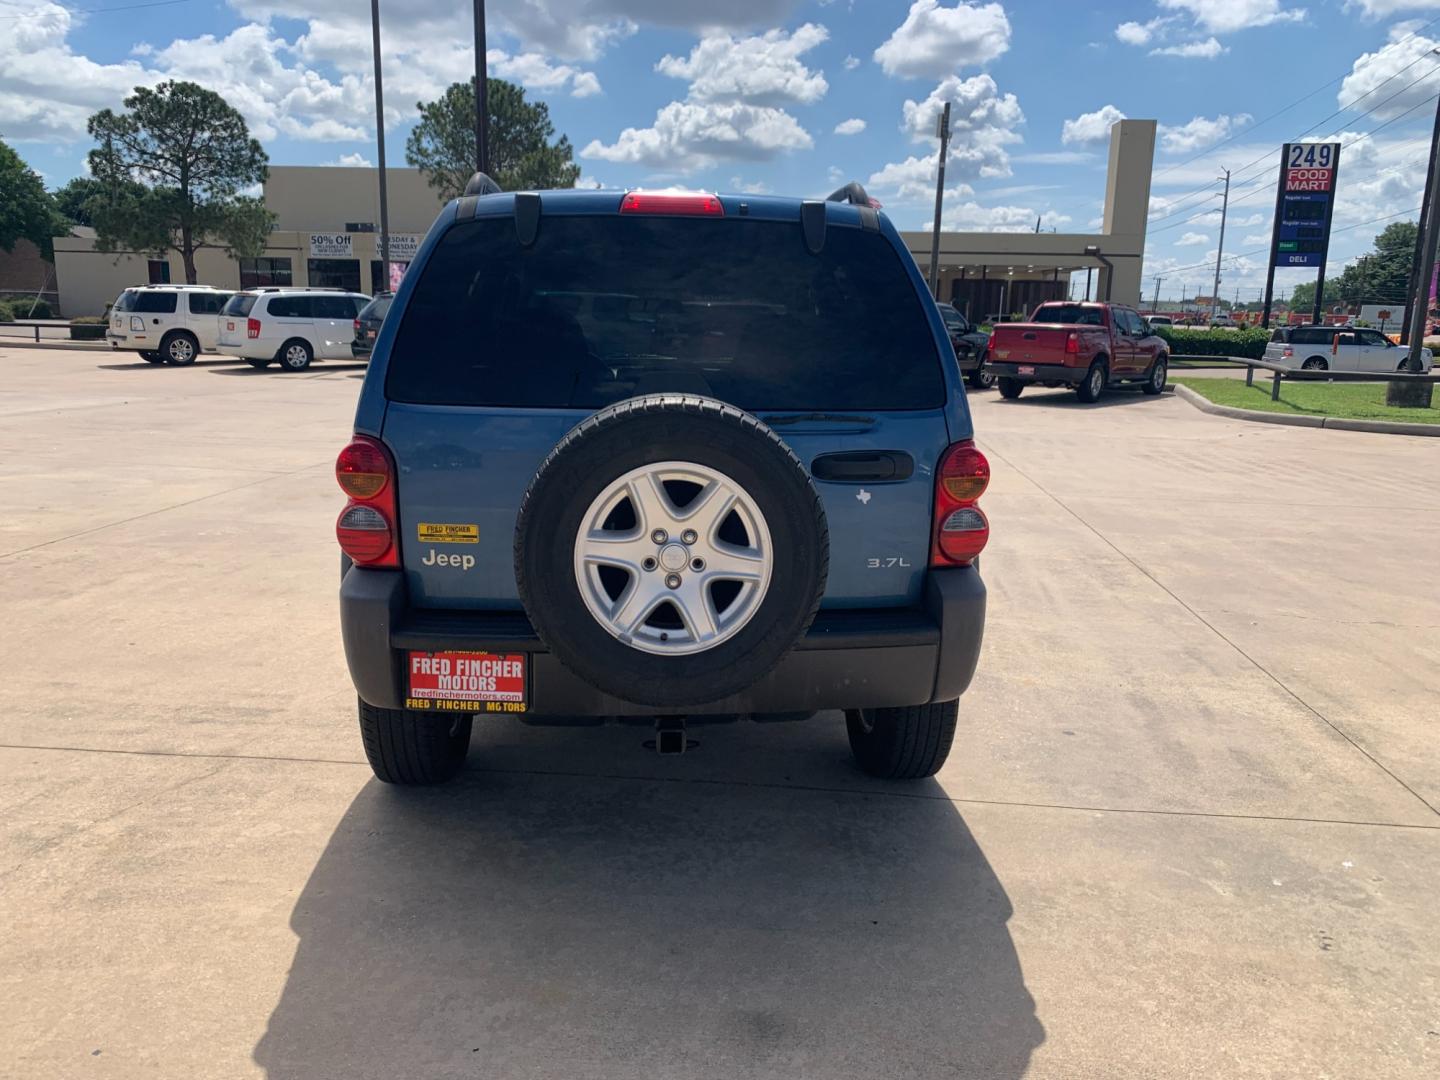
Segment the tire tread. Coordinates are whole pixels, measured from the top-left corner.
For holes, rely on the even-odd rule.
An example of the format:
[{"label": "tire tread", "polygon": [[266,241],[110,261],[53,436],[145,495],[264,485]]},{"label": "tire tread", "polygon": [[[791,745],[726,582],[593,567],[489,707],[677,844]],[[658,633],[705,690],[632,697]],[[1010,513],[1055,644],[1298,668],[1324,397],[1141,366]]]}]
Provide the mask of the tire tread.
[{"label": "tire tread", "polygon": [[462,717],[455,733],[449,731],[450,716],[431,716],[373,706],[363,701],[358,702],[359,724],[366,756],[377,778],[386,783],[409,786],[435,784],[452,778],[464,764],[473,718],[468,716]]}]

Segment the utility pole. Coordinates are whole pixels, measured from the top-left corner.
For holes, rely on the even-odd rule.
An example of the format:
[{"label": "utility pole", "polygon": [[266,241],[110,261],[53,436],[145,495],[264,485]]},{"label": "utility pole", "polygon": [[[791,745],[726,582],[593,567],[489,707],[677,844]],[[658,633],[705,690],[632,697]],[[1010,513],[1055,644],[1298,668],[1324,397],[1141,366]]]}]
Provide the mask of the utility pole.
[{"label": "utility pole", "polygon": [[1160,288],[1163,278],[1161,275],[1154,278],[1155,284],[1155,290],[1152,302],[1152,315],[1158,311],[1158,303]]},{"label": "utility pole", "polygon": [[[1407,298],[1413,298],[1417,293],[1417,281],[1420,271],[1422,246],[1419,241],[1425,221],[1429,218],[1431,211],[1431,192],[1436,183],[1437,159],[1433,149],[1440,144],[1440,100],[1437,100],[1436,114],[1432,134],[1432,149],[1422,201],[1420,220],[1420,229],[1417,234],[1417,244],[1412,260],[1412,265],[1406,294]],[[1410,331],[1412,320],[1407,319],[1402,327],[1400,345],[1410,345]],[[1429,281],[1426,282],[1427,308]],[[1440,49],[1431,51],[1440,54]]]},{"label": "utility pole", "polygon": [[[1432,137],[1431,158],[1424,200],[1425,211],[1420,222],[1418,273],[1412,280],[1409,319],[1409,351],[1405,366],[1405,371],[1418,374],[1422,372],[1421,352],[1428,318],[1431,280],[1434,274],[1437,244],[1440,240],[1440,179],[1440,103],[1437,103],[1437,117]],[[1402,407],[1430,407],[1433,395],[1433,384],[1416,381],[1412,383],[1387,383],[1386,405]]]},{"label": "utility pole", "polygon": [[1084,301],[1089,302],[1091,298],[1091,293],[1092,267],[1087,266],[1086,271],[1086,283]]},{"label": "utility pole", "polygon": [[929,270],[929,283],[932,295],[938,299],[938,262],[944,187],[950,127],[951,103],[947,101],[937,119],[936,134],[940,143],[931,252]]},{"label": "utility pole", "polygon": [[379,192],[380,244],[379,248],[382,278],[381,283],[371,282],[372,292],[390,291],[390,275],[387,184],[385,145],[382,72],[379,18],[379,0],[371,0],[372,28],[372,43],[375,91]]},{"label": "utility pole", "polygon": [[1226,169],[1224,175],[1224,191],[1222,207],[1222,219],[1220,224],[1219,241],[1217,248],[1216,266],[1214,278],[1214,285],[1211,303],[1210,319],[1213,323],[1218,306],[1219,296],[1218,292],[1221,276],[1221,259],[1223,252],[1223,248],[1226,220],[1228,213],[1228,193],[1230,185],[1230,170]]},{"label": "utility pole", "polygon": [[488,174],[488,109],[485,10],[484,0],[473,0],[474,17],[475,77],[476,103],[476,171]]}]

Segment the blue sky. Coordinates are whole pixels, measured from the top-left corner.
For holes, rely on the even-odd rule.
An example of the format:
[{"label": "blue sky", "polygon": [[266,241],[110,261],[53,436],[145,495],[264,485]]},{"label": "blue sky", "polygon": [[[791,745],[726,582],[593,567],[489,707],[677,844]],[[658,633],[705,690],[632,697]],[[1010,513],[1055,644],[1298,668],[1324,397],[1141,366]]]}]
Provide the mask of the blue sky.
[{"label": "blue sky", "polygon": [[[1366,248],[1373,233],[1417,208],[1440,69],[1440,0],[1164,0],[1084,6],[1051,2],[961,3],[954,0],[489,0],[490,71],[526,85],[576,147],[586,180],[622,186],[665,183],[810,195],[829,190],[837,179],[860,178],[903,228],[928,225],[933,197],[933,113],[948,98],[964,118],[948,169],[946,227],[965,229],[1054,227],[1066,232],[1098,229],[1108,124],[1118,114],[1160,121],[1147,275],[1164,274],[1163,297],[1208,284],[1218,231],[1218,170],[1235,170],[1234,205],[1226,238],[1225,295],[1255,296],[1261,286],[1279,144],[1304,132],[1349,143],[1342,158],[1332,269]],[[368,5],[362,0],[149,0],[0,0],[0,131],[52,185],[83,171],[86,115],[118,102],[132,86],[182,76],[214,87],[240,109],[278,164],[360,163],[374,160]],[[386,56],[387,132],[392,160],[400,160],[417,99],[432,97],[471,68],[469,5],[451,0],[381,0]],[[1282,285],[1304,276],[1282,271]]]}]

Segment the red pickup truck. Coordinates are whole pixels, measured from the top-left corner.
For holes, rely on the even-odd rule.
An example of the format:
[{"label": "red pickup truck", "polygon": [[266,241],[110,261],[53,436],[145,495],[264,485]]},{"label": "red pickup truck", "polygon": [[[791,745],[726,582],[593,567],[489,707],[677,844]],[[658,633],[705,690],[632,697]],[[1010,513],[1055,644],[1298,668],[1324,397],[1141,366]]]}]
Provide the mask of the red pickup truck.
[{"label": "red pickup truck", "polygon": [[1167,379],[1168,349],[1165,341],[1154,334],[1146,321],[1132,308],[1108,303],[1051,302],[1038,305],[1029,322],[996,324],[989,340],[987,371],[996,376],[1001,396],[1010,399],[1018,398],[1027,384],[1074,387],[1081,402],[1094,402],[1107,386],[1138,382],[1146,394],[1161,394]]}]

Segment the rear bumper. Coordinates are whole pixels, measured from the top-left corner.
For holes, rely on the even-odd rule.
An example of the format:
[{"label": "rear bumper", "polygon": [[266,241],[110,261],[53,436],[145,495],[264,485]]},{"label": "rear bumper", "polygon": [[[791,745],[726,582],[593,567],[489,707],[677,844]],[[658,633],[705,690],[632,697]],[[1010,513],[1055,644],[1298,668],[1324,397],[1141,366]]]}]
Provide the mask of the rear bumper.
[{"label": "rear bumper", "polygon": [[1088,368],[1043,364],[1023,365],[1031,370],[1022,374],[1019,369],[1022,365],[1008,362],[991,362],[986,363],[986,370],[992,372],[995,376],[1016,379],[1025,382],[1079,384],[1084,381]]},{"label": "rear bumper", "polygon": [[373,342],[368,342],[352,341],[350,345],[350,349],[352,357],[358,359],[369,359],[373,351]]},{"label": "rear bumper", "polygon": [[[804,638],[768,675],[737,696],[683,709],[694,714],[766,713],[913,705],[955,699],[968,688],[978,661],[984,626],[986,591],[978,570],[971,567],[930,572],[927,578],[924,608],[821,612]],[[359,697],[376,707],[402,708],[405,695],[405,654],[407,650],[521,651],[530,654],[531,714],[553,716],[673,715],[678,709],[643,706],[612,697],[583,682],[546,651],[523,613],[409,609],[402,572],[351,568],[343,576],[340,593],[342,637],[349,669]]]}]

